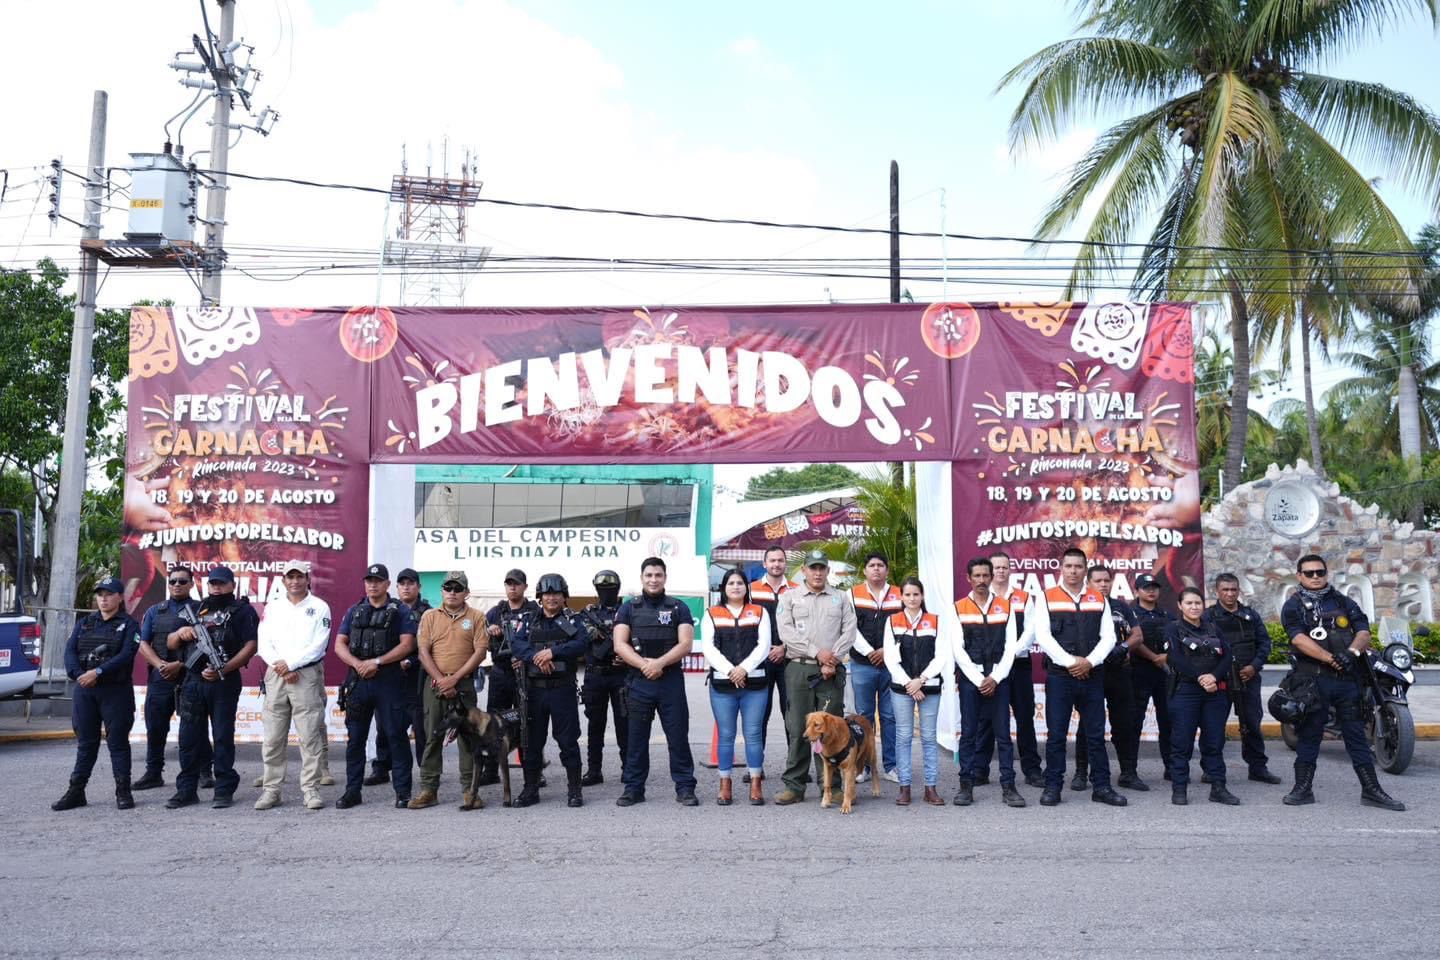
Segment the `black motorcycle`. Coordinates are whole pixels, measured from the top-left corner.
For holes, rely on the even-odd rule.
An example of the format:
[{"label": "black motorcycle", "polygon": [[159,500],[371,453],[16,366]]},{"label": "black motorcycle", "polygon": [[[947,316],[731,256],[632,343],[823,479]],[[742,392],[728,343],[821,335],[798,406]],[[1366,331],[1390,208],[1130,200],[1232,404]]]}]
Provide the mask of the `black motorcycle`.
[{"label": "black motorcycle", "polygon": [[[1357,665],[1356,674],[1360,679],[1362,706],[1367,716],[1366,731],[1378,765],[1388,773],[1399,774],[1407,768],[1412,759],[1415,742],[1414,722],[1408,705],[1407,690],[1414,682],[1412,649],[1406,642],[1391,642],[1381,655],[1372,650],[1365,651],[1365,666]],[[1281,725],[1282,738],[1291,751],[1297,748],[1298,736],[1293,724],[1285,723]],[[1340,739],[1339,726],[1332,709],[1326,723],[1324,737],[1328,740]]]}]

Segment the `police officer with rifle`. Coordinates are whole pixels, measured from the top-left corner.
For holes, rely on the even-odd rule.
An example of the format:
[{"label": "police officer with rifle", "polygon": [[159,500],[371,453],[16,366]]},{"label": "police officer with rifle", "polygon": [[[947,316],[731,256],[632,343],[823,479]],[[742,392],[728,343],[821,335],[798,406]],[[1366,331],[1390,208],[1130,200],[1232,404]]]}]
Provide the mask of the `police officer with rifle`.
[{"label": "police officer with rifle", "polygon": [[131,674],[137,647],[138,623],[121,609],[123,588],[119,579],[109,578],[98,583],[94,593],[98,611],[78,620],[67,642],[64,655],[67,675],[76,685],[73,691],[72,724],[76,737],[76,757],[66,792],[52,806],[52,810],[63,811],[86,805],[85,789],[98,757],[102,720],[111,760],[117,809],[134,808],[130,779],[131,755],[129,736],[134,721],[135,705]]},{"label": "police officer with rifle", "polygon": [[365,752],[372,719],[384,729],[390,742],[391,780],[395,793],[395,808],[408,808],[412,785],[412,754],[407,728],[406,686],[410,681],[399,666],[401,660],[414,654],[417,625],[413,612],[406,604],[390,596],[388,568],[383,564],[373,564],[367,568],[364,579],[365,597],[349,609],[343,619],[336,638],[336,654],[351,670],[346,680],[345,703],[347,736],[346,759],[347,775],[345,792],[336,800],[337,809],[348,809],[361,804],[365,769]]},{"label": "police officer with rifle", "polygon": [[[504,579],[505,598],[491,607],[486,614],[487,630],[491,645],[491,665],[488,676],[489,692],[487,707],[491,712],[508,710],[518,706],[516,679],[512,654],[512,636],[525,621],[539,614],[540,608],[536,602],[525,597],[528,580],[525,571],[517,568],[506,572]],[[479,780],[479,785],[492,785],[499,782],[498,764],[508,759],[500,757],[489,758]],[[521,752],[523,761],[524,747],[522,742]]]},{"label": "police officer with rifle", "polygon": [[581,762],[578,743],[579,719],[576,691],[576,673],[589,643],[589,634],[566,607],[569,586],[561,575],[552,573],[542,576],[536,585],[542,611],[513,636],[512,647],[517,681],[523,682],[527,701],[523,720],[529,737],[523,757],[524,786],[514,805],[522,808],[538,803],[542,760],[547,726],[553,731],[567,776],[567,806],[582,807]]},{"label": "police officer with rifle", "polygon": [[168,599],[145,610],[139,633],[139,653],[149,666],[144,709],[147,742],[145,772],[133,785],[134,791],[163,787],[164,754],[172,717],[175,713],[184,670],[177,650],[168,647],[168,636],[185,624],[181,617],[182,611],[195,611],[199,602],[191,597],[194,573],[184,565],[170,569],[167,579]]},{"label": "police officer with rifle", "polygon": [[619,608],[620,576],[614,570],[601,570],[591,580],[598,600],[584,608],[580,616],[589,636],[585,658],[586,665],[581,692],[587,719],[587,765],[581,780],[581,786],[594,786],[604,782],[602,767],[608,713],[613,712],[616,735],[622,766],[626,751],[628,729],[625,699],[625,679],[628,668],[615,652],[613,640],[613,625]]},{"label": "police officer with rifle", "polygon": [[1239,601],[1240,585],[1237,575],[1226,572],[1215,577],[1216,602],[1206,609],[1204,619],[1229,645],[1233,655],[1227,691],[1240,728],[1242,756],[1248,767],[1250,780],[1270,784],[1279,784],[1282,779],[1269,771],[1261,728],[1261,673],[1273,645],[1260,613]]},{"label": "police officer with rifle", "polygon": [[1361,687],[1355,671],[1371,668],[1365,655],[1372,639],[1368,619],[1357,603],[1328,584],[1328,568],[1323,557],[1309,553],[1297,561],[1299,587],[1282,606],[1281,623],[1291,640],[1293,670],[1313,678],[1319,699],[1319,708],[1310,711],[1298,722],[1294,788],[1282,799],[1288,806],[1314,803],[1313,779],[1329,710],[1334,709],[1341,731],[1344,744],[1362,787],[1362,804],[1403,812],[1406,806],[1388,795],[1379,783],[1365,729]]},{"label": "police officer with rifle", "polygon": [[[173,650],[180,650],[186,672],[180,694],[179,750],[181,770],[176,779],[176,792],[166,803],[166,808],[175,809],[195,804],[199,800],[196,790],[203,769],[213,755],[215,787],[212,807],[218,809],[230,807],[240,779],[234,768],[234,728],[241,686],[240,672],[257,650],[259,617],[246,598],[236,596],[234,572],[223,564],[209,571],[207,583],[208,595],[194,612],[181,613],[187,624],[171,634],[166,644]],[[213,733],[213,743],[209,743],[208,733]]]}]

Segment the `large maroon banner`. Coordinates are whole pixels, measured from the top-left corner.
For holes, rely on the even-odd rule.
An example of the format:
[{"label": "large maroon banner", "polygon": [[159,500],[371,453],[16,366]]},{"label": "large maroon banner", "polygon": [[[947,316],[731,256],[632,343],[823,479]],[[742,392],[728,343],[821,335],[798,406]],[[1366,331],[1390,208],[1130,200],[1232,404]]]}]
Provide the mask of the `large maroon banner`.
[{"label": "large maroon banner", "polygon": [[1155,565],[1175,587],[1201,575],[1194,432],[1191,309],[1177,304],[957,303],[930,304],[608,309],[137,309],[132,315],[124,576],[135,613],[164,596],[164,573],[179,562],[204,572],[222,561],[236,569],[242,592],[259,602],[281,595],[280,563],[294,555],[315,562],[315,588],[338,611],[357,598],[367,548],[369,464],[381,462],[492,463],[950,461],[957,581],[971,554],[1005,548],[1042,585],[1064,546],[1075,542],[1121,569],[1121,595],[1128,589],[1128,572]]},{"label": "large maroon banner", "polygon": [[[122,577],[127,586],[127,608],[137,615],[166,596],[165,574],[175,565],[191,566],[200,582],[214,565],[227,564],[236,573],[238,593],[259,604],[284,595],[281,564],[295,558],[311,562],[314,591],[329,601],[336,618],[361,595],[366,556],[369,471],[369,362],[374,359],[374,326],[363,314],[275,309],[145,308],[132,311],[127,456]],[[247,668],[246,683],[255,683],[262,667],[257,659]]]},{"label": "large maroon banner", "polygon": [[1135,575],[1153,571],[1170,599],[1184,586],[1203,583],[1192,364],[1192,313],[1189,305],[1132,303],[1060,304],[963,308],[966,316],[980,315],[983,332],[973,350],[952,368],[959,438],[952,468],[952,531],[957,587],[963,589],[965,560],[999,550],[1011,554],[1014,569],[1032,592],[1054,584],[1062,550],[1075,545],[1115,569],[1116,595],[1129,599]]}]

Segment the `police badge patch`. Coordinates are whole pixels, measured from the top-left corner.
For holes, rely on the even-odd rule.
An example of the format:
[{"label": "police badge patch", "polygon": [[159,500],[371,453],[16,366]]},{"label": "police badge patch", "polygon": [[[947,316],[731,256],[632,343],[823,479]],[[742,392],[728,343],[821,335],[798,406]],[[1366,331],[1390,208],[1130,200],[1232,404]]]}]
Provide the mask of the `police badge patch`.
[{"label": "police badge patch", "polygon": [[468,630],[472,628],[473,624],[472,619],[466,618],[461,622],[462,629]]},{"label": "police badge patch", "polygon": [[672,624],[673,611],[669,610],[659,610],[657,614],[659,624],[663,626],[668,626]]}]

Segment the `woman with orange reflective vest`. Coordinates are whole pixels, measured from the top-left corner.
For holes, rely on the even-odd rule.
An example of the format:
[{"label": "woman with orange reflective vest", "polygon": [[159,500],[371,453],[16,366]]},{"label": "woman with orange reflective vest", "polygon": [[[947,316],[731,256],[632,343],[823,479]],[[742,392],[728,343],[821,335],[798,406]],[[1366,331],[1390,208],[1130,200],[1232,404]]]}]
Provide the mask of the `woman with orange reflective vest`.
[{"label": "woman with orange reflective vest", "polygon": [[717,805],[732,804],[732,778],[737,720],[743,721],[746,756],[750,777],[750,803],[763,805],[763,725],[769,697],[769,677],[764,665],[770,646],[771,629],[769,612],[751,601],[748,579],[739,567],[726,572],[720,588],[725,603],[710,607],[701,623],[702,652],[709,668],[710,701],[718,729],[717,758],[720,781]]},{"label": "woman with orange reflective vest", "polygon": [[884,659],[891,676],[891,694],[895,718],[896,768],[900,786],[896,805],[909,805],[911,801],[912,751],[915,710],[919,708],[926,803],[939,806],[944,804],[937,790],[938,762],[937,722],[941,698],[943,672],[950,661],[948,647],[940,641],[938,616],[925,610],[923,585],[916,577],[908,577],[901,584],[902,610],[886,619],[883,638]]}]

